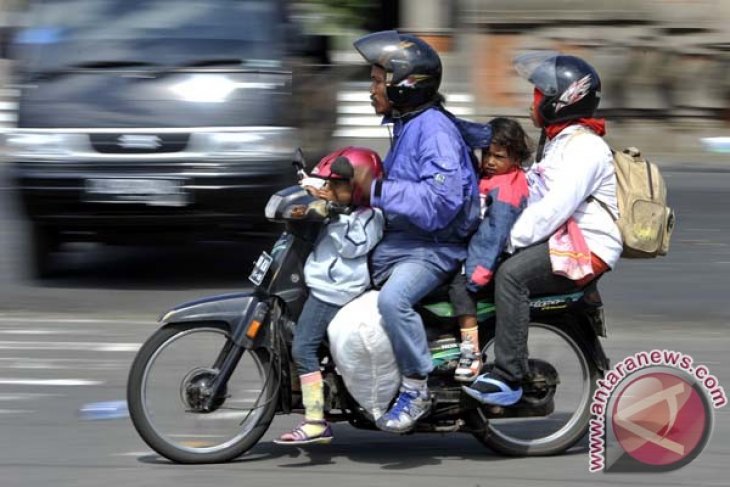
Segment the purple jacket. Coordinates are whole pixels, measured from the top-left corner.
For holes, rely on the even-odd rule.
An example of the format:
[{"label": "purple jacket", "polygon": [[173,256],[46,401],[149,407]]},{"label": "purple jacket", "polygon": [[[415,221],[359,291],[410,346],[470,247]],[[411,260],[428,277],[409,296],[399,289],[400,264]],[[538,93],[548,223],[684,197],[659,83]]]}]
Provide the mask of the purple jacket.
[{"label": "purple jacket", "polygon": [[393,146],[383,162],[385,174],[384,180],[374,182],[371,192],[371,205],[383,210],[386,220],[384,237],[371,256],[373,279],[378,285],[384,281],[395,264],[408,261],[429,262],[444,272],[453,272],[466,257],[467,241],[479,221],[479,196],[473,156],[458,121],[437,107],[432,107],[408,118],[395,120]]}]

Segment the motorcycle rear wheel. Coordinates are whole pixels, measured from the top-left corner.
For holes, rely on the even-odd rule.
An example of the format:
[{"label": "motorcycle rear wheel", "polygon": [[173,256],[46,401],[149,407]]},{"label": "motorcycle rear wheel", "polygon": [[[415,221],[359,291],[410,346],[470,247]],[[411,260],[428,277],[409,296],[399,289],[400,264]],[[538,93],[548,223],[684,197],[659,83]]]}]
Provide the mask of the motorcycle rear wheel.
[{"label": "motorcycle rear wheel", "polygon": [[[530,418],[496,419],[489,419],[486,407],[478,408],[472,416],[472,421],[478,430],[474,434],[477,440],[496,452],[511,456],[542,456],[559,454],[576,444],[586,433],[589,425],[591,400],[596,387],[596,380],[600,378],[600,373],[573,336],[561,328],[551,324],[532,322],[529,329],[528,344],[531,359],[541,359],[551,364],[558,372],[560,380],[555,392],[555,410],[546,416]],[[493,358],[494,339],[492,337],[483,349],[488,359]]]},{"label": "motorcycle rear wheel", "polygon": [[268,353],[263,350],[247,350],[227,384],[223,397],[214,400],[213,411],[205,412],[200,409],[200,390],[218,373],[213,364],[227,341],[227,328],[219,324],[180,324],[160,328],[146,341],[135,358],[128,377],[127,394],[130,417],[138,433],[153,450],[174,462],[188,464],[218,463],[232,460],[252,448],[268,429],[276,412],[278,393],[278,386]]}]

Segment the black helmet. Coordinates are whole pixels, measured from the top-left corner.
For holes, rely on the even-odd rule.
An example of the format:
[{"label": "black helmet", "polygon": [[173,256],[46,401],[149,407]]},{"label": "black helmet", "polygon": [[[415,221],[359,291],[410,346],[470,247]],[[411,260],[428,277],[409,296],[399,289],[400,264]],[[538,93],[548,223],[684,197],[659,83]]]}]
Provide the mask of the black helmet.
[{"label": "black helmet", "polygon": [[542,118],[546,125],[580,118],[593,116],[600,101],[601,82],[598,74],[592,66],[579,57],[549,52],[531,52],[517,56],[514,61],[514,65],[519,74],[530,82],[544,95],[544,99],[535,109]]},{"label": "black helmet", "polygon": [[354,47],[369,64],[381,66],[386,72],[387,97],[395,108],[399,109],[416,107],[433,100],[438,92],[442,75],[442,67],[440,57],[432,47],[424,41],[416,36],[408,34],[402,34],[394,30],[389,30],[365,35],[354,42]]}]

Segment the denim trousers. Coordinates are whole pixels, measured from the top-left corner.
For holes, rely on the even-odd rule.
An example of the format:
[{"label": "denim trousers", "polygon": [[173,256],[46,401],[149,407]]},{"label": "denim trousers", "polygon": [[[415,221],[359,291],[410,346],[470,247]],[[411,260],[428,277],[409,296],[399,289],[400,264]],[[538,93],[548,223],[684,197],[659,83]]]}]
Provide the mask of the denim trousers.
[{"label": "denim trousers", "polygon": [[378,299],[378,307],[382,317],[384,328],[391,342],[400,373],[406,377],[426,377],[433,369],[432,360],[422,319],[414,309],[414,305],[445,281],[448,275],[434,266],[419,262],[402,262],[394,266],[390,276],[381,289]]},{"label": "denim trousers", "polygon": [[295,329],[292,350],[292,355],[297,367],[299,375],[320,371],[320,360],[318,354],[319,349],[326,335],[327,327],[341,307],[321,301],[310,294],[304,305]]},{"label": "denim trousers", "polygon": [[570,279],[553,273],[549,255],[548,243],[544,242],[522,249],[502,263],[496,272],[495,281],[496,331],[494,354],[495,365],[493,372],[497,375],[512,382],[521,382],[528,372],[528,349],[527,345],[530,310],[529,302],[531,296],[566,293],[578,290],[578,286]]}]

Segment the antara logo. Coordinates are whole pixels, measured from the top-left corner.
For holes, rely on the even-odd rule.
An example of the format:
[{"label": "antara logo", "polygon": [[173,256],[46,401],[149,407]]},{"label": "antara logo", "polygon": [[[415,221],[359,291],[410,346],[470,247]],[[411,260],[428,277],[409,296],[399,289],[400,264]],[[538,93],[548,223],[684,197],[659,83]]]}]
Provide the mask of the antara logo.
[{"label": "antara logo", "polygon": [[119,146],[125,149],[140,149],[155,150],[162,146],[162,141],[160,137],[155,135],[136,135],[126,134],[121,136],[117,139]]}]

